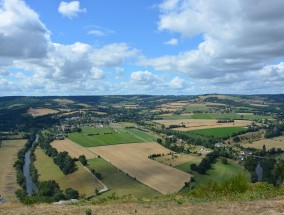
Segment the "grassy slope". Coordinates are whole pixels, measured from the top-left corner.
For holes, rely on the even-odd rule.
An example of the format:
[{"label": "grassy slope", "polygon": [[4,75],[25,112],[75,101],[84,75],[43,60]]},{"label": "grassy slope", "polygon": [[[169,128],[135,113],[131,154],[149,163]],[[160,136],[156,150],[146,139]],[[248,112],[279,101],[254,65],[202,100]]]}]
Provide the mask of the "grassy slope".
[{"label": "grassy slope", "polygon": [[142,201],[135,203],[115,203],[111,202],[99,205],[97,204],[93,205],[89,204],[80,206],[76,205],[54,205],[40,204],[29,207],[21,205],[10,205],[8,204],[0,205],[0,210],[4,214],[38,215],[47,214],[51,215],[66,214],[85,214],[86,207],[92,210],[92,214],[104,215],[105,214],[117,214],[121,215],[132,214],[143,215],[148,214],[177,215],[200,214],[237,215],[248,214],[252,215],[283,214],[284,208],[284,197],[280,197],[276,198],[272,198],[254,201],[249,200],[243,201],[206,201],[190,200],[184,201],[176,199],[169,201],[152,201],[149,203]]},{"label": "grassy slope", "polygon": [[[246,170],[241,166],[236,163],[236,161],[231,160],[227,160],[230,162],[228,164],[224,164],[219,161],[212,165],[212,168],[208,170],[206,174],[202,175],[197,173],[198,172],[193,172],[196,181],[194,186],[198,186],[210,180],[216,181],[219,182],[223,182],[230,177],[234,175],[240,173],[244,173],[249,179],[249,174],[247,170]],[[190,169],[190,164],[194,162],[188,162],[188,163],[177,166],[176,168],[186,172]],[[197,164],[199,163],[198,160],[195,160]]]},{"label": "grassy slope", "polygon": [[[98,146],[111,145],[127,143],[132,143],[143,142],[141,139],[136,137],[136,136],[129,134],[123,129],[114,129],[116,130],[109,128],[97,128],[83,127],[81,133],[72,133],[68,134],[68,138],[75,142],[84,147],[91,147]],[[99,135],[96,135],[88,136],[88,134],[96,134],[99,133]],[[113,133],[111,134],[103,134],[105,133]],[[118,133],[114,132],[117,131]]]},{"label": "grassy slope", "polygon": [[112,193],[116,193],[116,195],[121,196],[131,194],[134,196],[152,197],[161,195],[156,191],[131,178],[124,173],[120,171],[115,167],[103,159],[101,158],[94,158],[96,159],[88,160],[88,162],[89,166],[94,169],[102,175],[102,181],[107,187],[111,189],[111,190],[101,195],[101,197],[103,197],[111,195]]},{"label": "grassy slope", "polygon": [[228,136],[234,133],[239,132],[245,130],[245,128],[241,127],[226,127],[224,128],[217,128],[203,129],[191,131],[187,132],[190,133],[198,134],[202,135],[211,136],[211,135],[216,137],[220,137],[220,138]]},{"label": "grassy slope", "polygon": [[36,156],[35,166],[38,171],[39,175],[39,181],[54,180],[58,183],[61,189],[64,190],[71,187],[79,191],[80,194],[84,194],[87,196],[91,196],[95,194],[95,189],[100,189],[102,188],[92,176],[89,172],[88,173],[78,161],[77,164],[78,170],[73,173],[68,175],[64,175],[57,165],[55,165],[52,159],[46,155],[44,153],[41,148],[37,148],[35,152]]}]

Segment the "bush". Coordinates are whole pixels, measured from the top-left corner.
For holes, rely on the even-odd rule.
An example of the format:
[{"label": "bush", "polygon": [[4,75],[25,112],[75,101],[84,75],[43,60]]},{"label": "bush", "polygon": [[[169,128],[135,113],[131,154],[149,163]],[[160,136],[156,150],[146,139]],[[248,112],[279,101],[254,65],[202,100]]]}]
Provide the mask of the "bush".
[{"label": "bush", "polygon": [[222,158],[221,161],[223,164],[228,164],[228,160],[226,158]]},{"label": "bush", "polygon": [[79,192],[78,191],[73,189],[74,188],[67,188],[65,191],[66,198],[69,200],[72,199],[78,199],[79,197]]},{"label": "bush", "polygon": [[92,213],[92,212],[91,208],[86,208],[85,210],[85,214],[87,215],[91,215]]},{"label": "bush", "polygon": [[197,171],[198,167],[197,164],[192,164],[191,163],[190,168],[192,171]]},{"label": "bush", "polygon": [[82,164],[84,166],[88,165],[87,164],[87,160],[85,156],[86,155],[80,155],[78,159]]}]

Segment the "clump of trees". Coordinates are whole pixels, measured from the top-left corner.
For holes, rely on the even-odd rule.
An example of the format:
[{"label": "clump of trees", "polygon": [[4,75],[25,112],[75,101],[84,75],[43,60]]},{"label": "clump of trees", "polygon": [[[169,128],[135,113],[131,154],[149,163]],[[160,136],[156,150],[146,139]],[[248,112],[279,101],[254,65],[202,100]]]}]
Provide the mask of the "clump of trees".
[{"label": "clump of trees", "polygon": [[211,168],[212,164],[216,161],[217,157],[219,156],[217,151],[213,151],[213,152],[208,153],[205,158],[204,157],[198,166],[197,165],[196,171],[200,174],[205,174],[207,170]]},{"label": "clump of trees", "polygon": [[76,170],[76,165],[74,159],[73,159],[67,154],[69,153],[65,151],[57,154],[57,156],[53,158],[54,163],[57,164],[62,171],[65,175],[72,173]]},{"label": "clump of trees", "polygon": [[68,152],[64,151],[64,152],[57,153],[59,152],[49,144],[54,140],[52,136],[48,134],[42,135],[41,133],[40,137],[39,142],[40,140],[40,147],[42,148],[46,155],[47,155],[53,159],[54,163],[58,165],[62,172],[66,175],[72,173],[77,170],[76,167],[75,160],[69,156]]},{"label": "clump of trees", "polygon": [[87,160],[85,156],[86,155],[80,155],[78,159],[84,167],[85,166],[87,165]]}]

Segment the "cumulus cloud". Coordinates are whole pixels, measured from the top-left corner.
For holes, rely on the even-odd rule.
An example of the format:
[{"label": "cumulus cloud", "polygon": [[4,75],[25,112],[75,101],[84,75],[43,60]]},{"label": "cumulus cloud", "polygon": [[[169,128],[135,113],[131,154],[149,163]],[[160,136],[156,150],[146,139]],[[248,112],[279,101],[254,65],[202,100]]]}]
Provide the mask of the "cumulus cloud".
[{"label": "cumulus cloud", "polygon": [[157,76],[152,73],[148,71],[135,71],[137,72],[132,72],[131,75],[131,81],[135,82],[136,84],[143,85],[149,85],[154,82],[158,80],[159,79],[158,76]]},{"label": "cumulus cloud", "polygon": [[78,1],[72,1],[68,3],[69,2],[61,1],[58,8],[58,12],[62,14],[62,15],[67,17],[70,18],[76,17],[79,13],[85,12],[87,11],[86,8],[80,8],[80,2]]},{"label": "cumulus cloud", "polygon": [[270,1],[252,0],[254,1],[234,0],[165,0],[159,7],[161,12],[157,28],[161,31],[166,31],[178,33],[185,38],[191,38],[202,34],[203,40],[196,49],[186,51],[182,52],[177,55],[171,55],[154,58],[145,58],[141,60],[139,65],[150,66],[158,70],[168,70],[183,73],[196,80],[205,79],[209,82],[216,79],[226,77],[228,81],[233,83],[236,79],[236,76],[241,76],[247,73],[258,75],[264,67],[278,61],[284,57],[284,14],[282,10],[284,7],[284,1],[274,0]]},{"label": "cumulus cloud", "polygon": [[178,45],[178,39],[174,38],[171,39],[165,42],[166,45],[172,45],[173,46]]},{"label": "cumulus cloud", "polygon": [[186,86],[186,81],[178,77],[176,77],[170,81],[169,82],[168,84],[170,88],[175,89],[184,89]]},{"label": "cumulus cloud", "polygon": [[[126,61],[137,55],[137,50],[131,48],[125,43],[114,43],[95,47],[86,43],[76,42],[72,44],[65,44],[53,43],[50,38],[50,33],[40,20],[38,15],[21,0],[3,0],[0,9],[0,58],[0,74],[2,91],[0,94],[10,94],[9,90],[14,86],[14,92],[18,92],[17,89],[21,89],[26,92],[28,91],[35,95],[45,92],[57,94],[66,92],[66,94],[78,94],[79,89],[81,93],[90,91],[94,93],[99,92],[103,94],[107,88],[109,93],[115,88],[103,80],[108,76],[104,71],[106,69],[116,71]],[[29,76],[27,76],[20,71],[29,71]],[[17,73],[12,73],[8,71],[11,69],[16,69]],[[9,84],[10,87],[2,87]],[[12,81],[7,81],[10,77]],[[5,80],[3,76],[7,77]]]},{"label": "cumulus cloud", "polygon": [[20,0],[3,0],[0,4],[0,57],[8,57],[12,58],[16,57],[23,58],[41,58],[46,56],[48,51],[52,46],[50,39],[50,32],[46,28],[44,24],[40,21],[38,15],[31,9],[24,2]]},{"label": "cumulus cloud", "polygon": [[131,92],[140,93],[149,93],[149,91],[152,95],[154,92],[159,92],[170,93],[177,92],[177,91],[181,93],[183,90],[187,91],[189,87],[187,81],[179,77],[178,76],[172,79],[168,80],[168,75],[163,74],[158,75],[148,71],[136,71],[131,73],[130,82],[128,83],[129,87],[127,88],[131,88]]}]

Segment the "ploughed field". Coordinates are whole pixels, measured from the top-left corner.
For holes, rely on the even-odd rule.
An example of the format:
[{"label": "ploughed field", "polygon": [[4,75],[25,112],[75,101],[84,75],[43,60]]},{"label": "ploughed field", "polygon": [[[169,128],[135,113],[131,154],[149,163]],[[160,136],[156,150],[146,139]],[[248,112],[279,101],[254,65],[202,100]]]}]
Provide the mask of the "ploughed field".
[{"label": "ploughed field", "polygon": [[165,165],[153,160],[149,159],[148,156],[152,154],[167,154],[171,151],[154,142],[149,142],[147,143],[142,143],[124,144],[107,146],[93,147],[89,149],[99,155],[106,160],[121,170],[137,180],[157,191],[163,194],[169,194],[177,192],[184,187],[185,183],[190,181],[191,175],[183,172],[174,168]]}]

